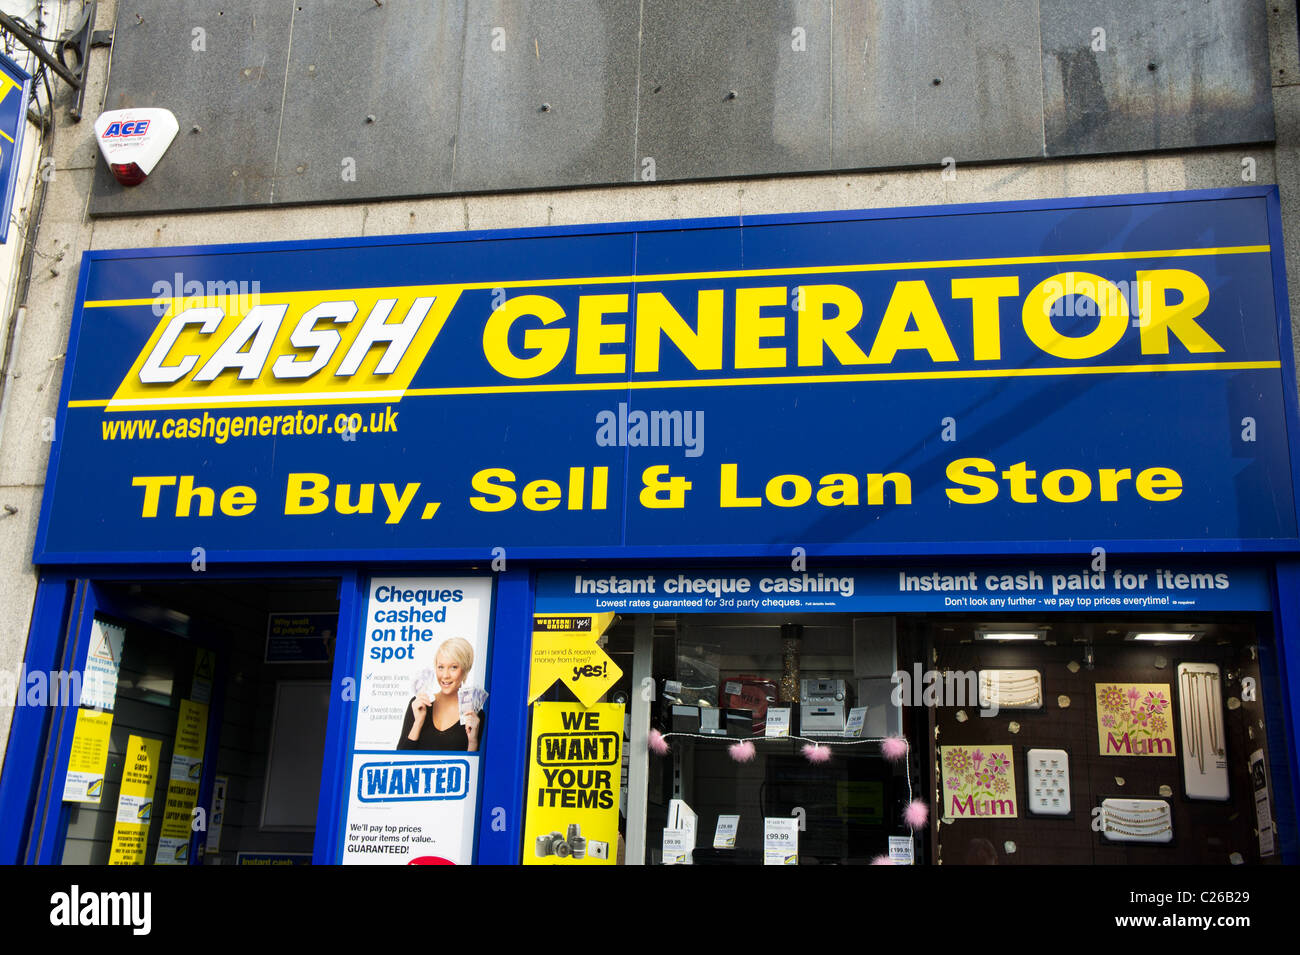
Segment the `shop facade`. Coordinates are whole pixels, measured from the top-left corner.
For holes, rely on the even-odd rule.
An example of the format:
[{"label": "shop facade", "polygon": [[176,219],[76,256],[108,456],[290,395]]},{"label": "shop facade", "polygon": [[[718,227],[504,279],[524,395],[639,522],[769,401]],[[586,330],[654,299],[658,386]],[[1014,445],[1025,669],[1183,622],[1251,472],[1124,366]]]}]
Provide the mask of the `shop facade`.
[{"label": "shop facade", "polygon": [[[28,112],[0,377],[0,861],[46,864],[615,863],[1261,864],[1296,863],[1300,652],[1295,341],[1300,46],[1295,3],[998,0],[841,4],[799,0],[756,11],[730,1],[584,0],[521,3],[46,2],[4,5],[39,37],[79,35],[80,90],[32,56]],[[143,183],[119,185],[90,128],[102,111],[168,109],[178,131]]]},{"label": "shop facade", "polygon": [[6,861],[153,862],[808,863],[1273,863],[1296,860],[1296,396],[1279,197],[1274,186],[1217,190],[293,242],[89,252],[83,259],[35,555],[41,574],[23,668],[54,694],[71,672],[83,680],[65,706],[17,705],[0,783]]}]

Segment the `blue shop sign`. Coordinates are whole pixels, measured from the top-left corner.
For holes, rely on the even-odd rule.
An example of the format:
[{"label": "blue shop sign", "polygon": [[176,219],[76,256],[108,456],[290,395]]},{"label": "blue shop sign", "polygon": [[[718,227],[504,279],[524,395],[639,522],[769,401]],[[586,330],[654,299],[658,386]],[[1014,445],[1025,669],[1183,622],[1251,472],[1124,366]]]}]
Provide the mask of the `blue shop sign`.
[{"label": "blue shop sign", "polygon": [[210,560],[754,557],[782,555],[967,554],[1296,550],[1294,380],[1276,188],[425,236],[86,253],[35,557],[38,562],[188,561],[199,544]]},{"label": "blue shop sign", "polygon": [[539,575],[535,610],[538,614],[597,612],[752,613],[775,612],[974,612],[984,614],[1069,611],[1140,612],[1271,611],[1268,580],[1263,570],[1205,560],[1198,562],[1111,561],[1102,571],[1082,559],[1074,563],[958,564],[952,561],[941,568],[904,566],[882,569],[830,568],[804,571],[695,568],[660,568],[612,573],[595,571],[547,572]]}]

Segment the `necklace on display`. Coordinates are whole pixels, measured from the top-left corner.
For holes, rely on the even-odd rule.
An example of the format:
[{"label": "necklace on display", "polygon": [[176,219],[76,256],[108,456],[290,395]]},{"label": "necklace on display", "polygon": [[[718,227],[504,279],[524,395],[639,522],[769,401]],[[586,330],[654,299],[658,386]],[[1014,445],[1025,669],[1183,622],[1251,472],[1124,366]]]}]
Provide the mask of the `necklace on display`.
[{"label": "necklace on display", "polygon": [[1139,828],[1148,828],[1161,825],[1167,825],[1170,821],[1168,816],[1161,816],[1153,818],[1143,819],[1118,815],[1112,812],[1106,812],[1105,821],[1108,826],[1112,822]]},{"label": "necklace on display", "polygon": [[1205,763],[1207,736],[1210,752],[1216,759],[1222,755],[1218,708],[1215,704],[1218,675],[1211,671],[1194,671],[1189,669],[1183,672],[1180,688],[1182,694],[1181,711],[1184,722],[1184,744],[1197,761],[1200,774],[1205,776]]},{"label": "necklace on display", "polygon": [[1128,831],[1116,825],[1113,825],[1108,822],[1103,831],[1108,834],[1112,832],[1123,834],[1134,838],[1145,839],[1171,831],[1171,826],[1167,825],[1160,829],[1143,832],[1134,832]]}]

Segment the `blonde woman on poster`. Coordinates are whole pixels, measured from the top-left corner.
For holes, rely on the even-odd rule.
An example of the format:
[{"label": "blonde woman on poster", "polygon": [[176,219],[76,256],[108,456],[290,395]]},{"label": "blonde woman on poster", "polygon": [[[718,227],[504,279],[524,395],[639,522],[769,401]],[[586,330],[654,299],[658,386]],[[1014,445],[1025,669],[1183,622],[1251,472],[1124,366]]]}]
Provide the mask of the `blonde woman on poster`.
[{"label": "blonde woman on poster", "polygon": [[429,750],[474,752],[478,750],[484,727],[483,705],[487,694],[481,689],[464,685],[474,662],[474,652],[471,644],[462,637],[452,637],[442,642],[435,655],[435,668],[422,671],[415,680],[416,693],[407,706],[402,729],[397,745],[398,750]]}]

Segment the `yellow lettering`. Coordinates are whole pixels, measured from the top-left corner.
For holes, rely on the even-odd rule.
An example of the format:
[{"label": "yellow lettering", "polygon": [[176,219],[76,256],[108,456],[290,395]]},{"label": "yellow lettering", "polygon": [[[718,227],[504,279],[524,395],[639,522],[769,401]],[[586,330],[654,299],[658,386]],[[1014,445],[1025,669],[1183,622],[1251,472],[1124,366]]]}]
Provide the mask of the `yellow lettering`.
[{"label": "yellow lettering", "polygon": [[550,373],[560,362],[568,348],[569,329],[530,328],[524,334],[524,347],[537,353],[522,359],[510,351],[508,341],[510,330],[517,319],[525,315],[533,315],[544,325],[549,325],[565,317],[564,310],[554,301],[541,295],[525,295],[509,299],[492,313],[484,327],[483,344],[485,357],[495,370],[508,377],[517,379],[537,377]]},{"label": "yellow lettering", "polygon": [[490,468],[481,470],[474,474],[471,480],[472,489],[491,496],[471,497],[470,504],[474,509],[485,512],[496,512],[506,510],[513,506],[518,498],[512,487],[494,482],[498,481],[513,482],[516,476],[512,471],[502,468]]},{"label": "yellow lettering", "polygon": [[1019,295],[1019,280],[1017,276],[993,276],[991,277],[961,278],[952,280],[952,298],[970,299],[972,304],[972,329],[975,360],[995,360],[1000,358],[1000,298]]},{"label": "yellow lettering", "polygon": [[555,481],[542,479],[531,482],[524,486],[522,498],[525,508],[534,511],[549,511],[558,506],[561,495],[561,488]]},{"label": "yellow lettering", "polygon": [[254,489],[248,486],[239,485],[228,488],[221,495],[219,505],[222,513],[232,517],[245,515],[253,511],[256,505],[256,493]]},{"label": "yellow lettering", "polygon": [[172,476],[150,476],[146,477],[135,477],[132,481],[133,486],[146,488],[141,515],[145,518],[152,518],[157,517],[161,487],[170,486],[176,484],[176,478]]},{"label": "yellow lettering", "polygon": [[[1108,350],[1121,340],[1130,320],[1128,305],[1121,290],[1111,282],[1095,274],[1083,272],[1069,272],[1053,276],[1036,285],[1025,298],[1022,308],[1022,321],[1027,335],[1036,346],[1048,354],[1063,359],[1084,359],[1094,357]],[[1075,337],[1062,335],[1053,327],[1051,312],[1056,301],[1070,295],[1085,296],[1097,303],[1098,326],[1086,335]]]},{"label": "yellow lettering", "polygon": [[628,296],[624,294],[586,295],[580,297],[577,329],[576,374],[623,374],[626,370],[626,356],[622,354],[604,354],[601,349],[602,344],[626,343],[626,325],[622,323],[604,324],[601,318],[607,313],[626,313],[628,306]]},{"label": "yellow lettering", "polygon": [[762,502],[758,497],[737,497],[737,464],[722,464],[720,471],[720,506],[725,508],[732,507],[760,507]]},{"label": "yellow lettering", "polygon": [[[1058,469],[1047,472],[1043,477],[1041,486],[1044,495],[1050,500],[1061,503],[1073,503],[1083,500],[1091,494],[1092,483],[1088,474],[1076,469]],[[1070,480],[1073,490],[1068,494],[1062,490],[1061,483],[1066,477]]]},{"label": "yellow lettering", "polygon": [[[933,361],[956,361],[958,357],[924,281],[910,280],[897,282],[884,315],[868,361],[872,363],[891,363],[899,350],[925,349]],[[916,329],[907,328],[913,317],[916,321]]]},{"label": "yellow lettering", "polygon": [[[1209,305],[1209,290],[1203,279],[1194,273],[1179,269],[1139,270],[1136,275],[1140,290],[1139,301],[1141,352],[1145,354],[1169,354],[1169,335],[1170,331],[1192,353],[1220,352],[1224,350],[1195,320]],[[1181,300],[1176,304],[1169,304],[1166,299],[1169,290],[1180,292]]]},{"label": "yellow lettering", "polygon": [[902,472],[891,472],[885,474],[871,473],[867,475],[867,504],[879,506],[884,504],[884,490],[886,483],[892,484],[894,488],[894,504],[912,504],[910,477]]},{"label": "yellow lettering", "polygon": [[720,289],[698,291],[697,326],[693,330],[660,292],[638,293],[635,327],[635,347],[634,370],[638,372],[658,372],[660,365],[660,335],[669,339],[696,370],[718,370],[722,369],[724,292]]},{"label": "yellow lettering", "polygon": [[186,475],[181,477],[177,493],[176,517],[189,517],[191,504],[197,497],[199,510],[199,516],[206,517],[212,516],[215,502],[215,493],[210,487],[195,487],[193,476]]},{"label": "yellow lettering", "polygon": [[948,498],[956,503],[971,504],[987,503],[998,496],[998,484],[994,479],[980,476],[969,472],[990,473],[997,469],[990,460],[979,458],[961,458],[950,462],[946,470],[946,477],[954,483],[975,489],[971,491],[964,491],[953,488],[946,488]]},{"label": "yellow lettering", "polygon": [[1169,468],[1155,467],[1140,471],[1135,481],[1135,486],[1139,495],[1145,499],[1153,501],[1166,501],[1175,499],[1181,495],[1183,488],[1181,474]]},{"label": "yellow lettering", "polygon": [[817,503],[824,506],[855,506],[859,504],[859,484],[855,476],[847,473],[836,473],[823,476],[819,482],[820,486],[816,496]]},{"label": "yellow lettering", "polygon": [[[802,287],[799,299],[801,307],[798,313],[798,365],[803,366],[822,366],[825,346],[829,348],[840,365],[866,363],[867,356],[849,334],[860,322],[863,310],[861,299],[853,290],[841,285],[813,285]],[[830,319],[825,316],[826,305],[835,305],[836,315]]]},{"label": "yellow lettering", "polygon": [[306,472],[302,473],[291,473],[288,477],[285,511],[286,515],[304,514],[308,515],[324,512],[329,505],[329,499],[324,492],[331,482],[326,476],[318,473]]},{"label": "yellow lettering", "polygon": [[787,289],[783,287],[741,288],[736,291],[735,364],[736,369],[753,368],[780,368],[786,365],[786,349],[782,347],[761,347],[762,339],[785,336],[785,315],[763,316],[762,307],[785,306],[787,297]]}]

